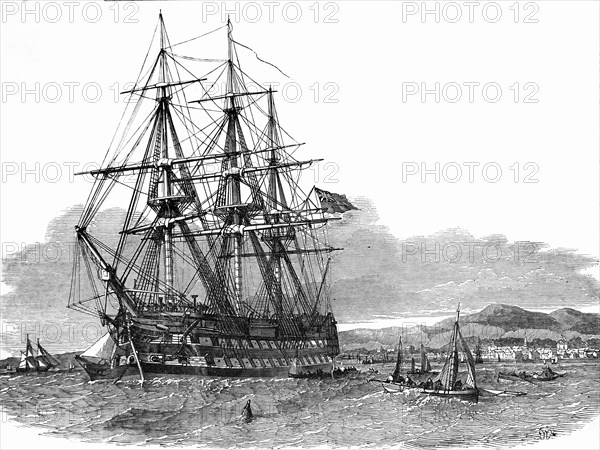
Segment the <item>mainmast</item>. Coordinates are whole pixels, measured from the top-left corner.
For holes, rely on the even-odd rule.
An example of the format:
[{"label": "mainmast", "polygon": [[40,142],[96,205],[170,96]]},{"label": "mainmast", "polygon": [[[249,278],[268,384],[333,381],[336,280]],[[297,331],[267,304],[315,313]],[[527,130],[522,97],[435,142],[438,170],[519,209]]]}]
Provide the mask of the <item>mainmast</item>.
[{"label": "mainmast", "polygon": [[[269,86],[268,95],[268,117],[267,130],[268,144],[272,149],[270,155],[269,165],[274,167],[269,172],[268,198],[271,202],[266,206],[271,208],[273,223],[280,223],[280,217],[277,210],[279,202],[282,209],[288,210],[286,200],[280,187],[280,182],[278,172],[276,167],[278,163],[278,158],[276,150],[280,143],[277,131],[277,124],[275,114],[275,109],[272,86]],[[273,230],[272,235],[272,254],[271,259],[276,286],[275,295],[277,303],[277,310],[281,308],[282,301],[281,276],[281,259],[279,253],[284,250],[277,235],[277,230]],[[281,198],[278,199],[278,191],[282,192]]]},{"label": "mainmast", "polygon": [[[164,230],[164,256],[165,280],[167,289],[166,296],[167,305],[171,300],[172,294],[174,288],[173,263],[173,242],[172,233],[173,225],[170,221],[166,220]],[[164,86],[157,89],[157,102],[159,102],[159,108],[158,113],[160,116],[158,123],[161,128],[159,136],[161,137],[162,152],[161,157],[168,161],[168,134],[167,125],[168,105],[169,98],[168,87]],[[161,167],[163,183],[163,198],[161,201],[160,216],[166,218],[172,217],[172,202],[171,171],[169,165],[164,165]],[[159,84],[167,82],[165,43],[165,28],[162,13],[159,14],[160,26],[160,61]]]},{"label": "mainmast", "polygon": [[[231,21],[228,16],[227,27],[228,51],[228,60],[227,87],[224,110],[228,118],[228,122],[225,149],[228,157],[225,161],[229,160],[229,168],[234,170],[238,167],[237,154],[236,133],[237,115],[236,100],[234,94],[233,45]],[[239,314],[242,301],[242,233],[236,233],[233,238],[234,248],[234,286],[235,306]],[[230,203],[228,206],[232,212],[232,224],[236,226],[242,225],[240,212],[241,200],[240,180],[239,176],[231,176],[227,178],[227,190]]]}]

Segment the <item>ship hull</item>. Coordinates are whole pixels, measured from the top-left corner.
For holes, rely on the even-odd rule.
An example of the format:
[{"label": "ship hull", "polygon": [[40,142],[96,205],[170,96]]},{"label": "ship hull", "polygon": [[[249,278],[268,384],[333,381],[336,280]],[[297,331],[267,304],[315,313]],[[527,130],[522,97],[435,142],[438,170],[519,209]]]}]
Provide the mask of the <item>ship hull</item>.
[{"label": "ship hull", "polygon": [[[144,374],[171,374],[216,377],[287,377],[294,359],[303,372],[331,371],[334,357],[339,354],[337,331],[332,316],[320,316],[321,326],[311,330],[306,330],[302,337],[283,336],[277,325],[271,322],[255,323],[250,322],[242,323],[248,318],[230,318],[245,326],[241,333],[225,332],[223,324],[219,319],[205,316],[183,317],[179,320],[166,320],[162,317],[145,316],[135,318],[131,327],[134,348]],[[120,366],[127,363],[132,365],[132,354],[128,343],[124,341],[123,346],[129,355],[121,357]],[[193,330],[189,331],[192,324],[197,325]]]},{"label": "ship hull", "polygon": [[[290,366],[272,367],[268,368],[264,367],[247,367],[243,368],[239,367],[235,368],[231,367],[207,367],[178,364],[141,363],[142,369],[145,375],[152,374],[156,375],[161,374],[166,374],[196,376],[215,377],[243,378],[252,377],[275,378],[288,377]],[[331,371],[331,364],[322,364],[306,367],[306,370],[316,371],[319,370],[326,371]]]}]

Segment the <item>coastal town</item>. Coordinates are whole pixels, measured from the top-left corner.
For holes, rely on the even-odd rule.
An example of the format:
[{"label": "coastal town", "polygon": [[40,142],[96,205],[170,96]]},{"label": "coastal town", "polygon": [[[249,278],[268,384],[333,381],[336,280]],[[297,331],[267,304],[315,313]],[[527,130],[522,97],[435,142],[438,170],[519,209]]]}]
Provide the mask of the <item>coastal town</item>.
[{"label": "coastal town", "polygon": [[[487,345],[474,345],[476,362],[539,362],[556,363],[562,360],[597,359],[600,355],[600,350],[597,345],[591,345],[586,342],[581,342],[582,346],[570,347],[567,340],[559,340],[555,346],[541,346],[529,343],[525,337],[521,345],[498,345],[494,340]],[[398,347],[382,347],[372,350],[363,348],[347,351],[342,355],[342,359],[353,360],[367,364],[372,363],[385,363],[395,361]],[[426,348],[426,355],[430,361],[443,361],[448,354],[441,349],[432,349]],[[419,350],[412,345],[404,349],[405,359],[417,358]],[[465,355],[459,351],[459,358],[461,362],[465,362]],[[591,344],[597,344],[596,339]]]}]

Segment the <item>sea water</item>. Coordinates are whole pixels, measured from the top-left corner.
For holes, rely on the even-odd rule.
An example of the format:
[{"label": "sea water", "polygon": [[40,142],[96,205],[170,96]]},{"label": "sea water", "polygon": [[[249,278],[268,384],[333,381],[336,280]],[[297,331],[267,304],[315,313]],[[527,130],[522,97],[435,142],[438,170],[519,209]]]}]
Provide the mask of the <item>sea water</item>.
[{"label": "sea water", "polygon": [[[566,375],[554,381],[534,383],[497,380],[497,372],[509,370],[539,370],[541,365],[494,363],[477,365],[478,386],[482,388],[521,391],[528,395],[517,397],[490,397],[482,395],[477,403],[407,393],[387,394],[378,382],[370,382],[369,378],[384,378],[394,367],[375,365],[380,374],[368,372],[340,379],[213,379],[197,377],[165,376],[149,379],[141,386],[136,378],[129,378],[115,384],[111,381],[90,382],[83,371],[5,376],[0,377],[0,402],[3,418],[41,430],[45,434],[85,442],[160,446],[253,447],[394,446],[419,447],[512,446],[540,440],[540,429],[550,429],[554,436],[565,436],[581,428],[600,413],[600,363],[597,359],[562,363],[551,368]],[[249,399],[255,416],[252,421],[241,420],[240,413]]]}]

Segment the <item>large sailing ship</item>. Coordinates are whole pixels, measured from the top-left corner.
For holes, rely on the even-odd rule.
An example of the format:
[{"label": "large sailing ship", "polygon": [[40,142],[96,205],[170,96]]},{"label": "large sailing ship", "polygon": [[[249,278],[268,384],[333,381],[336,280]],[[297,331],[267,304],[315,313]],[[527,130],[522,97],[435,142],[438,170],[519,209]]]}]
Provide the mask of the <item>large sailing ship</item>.
[{"label": "large sailing ship", "polygon": [[[231,23],[180,44],[170,44],[161,13],[153,40],[136,84],[128,90],[130,117],[123,120],[100,168],[85,173],[95,181],[76,229],[76,249],[69,307],[98,317],[109,333],[77,359],[93,378],[123,376],[125,365],[142,377],[149,372],[217,376],[286,376],[293,361],[308,371],[328,370],[339,351],[336,321],[331,311],[329,285],[331,251],[339,250],[327,244],[327,222],[341,218],[340,213],[354,208],[345,196],[299,184],[302,173],[318,160],[301,160],[294,157],[300,145],[280,124],[275,105],[275,91],[254,81],[241,67],[238,51],[256,55],[256,60],[264,63],[253,50],[233,39]],[[183,53],[183,48],[222,33],[227,37],[227,59],[199,58]],[[112,198],[129,206],[118,222],[119,230],[107,230],[100,210]],[[152,58],[152,46],[158,44],[158,53]],[[221,82],[225,92],[214,93]]]}]

